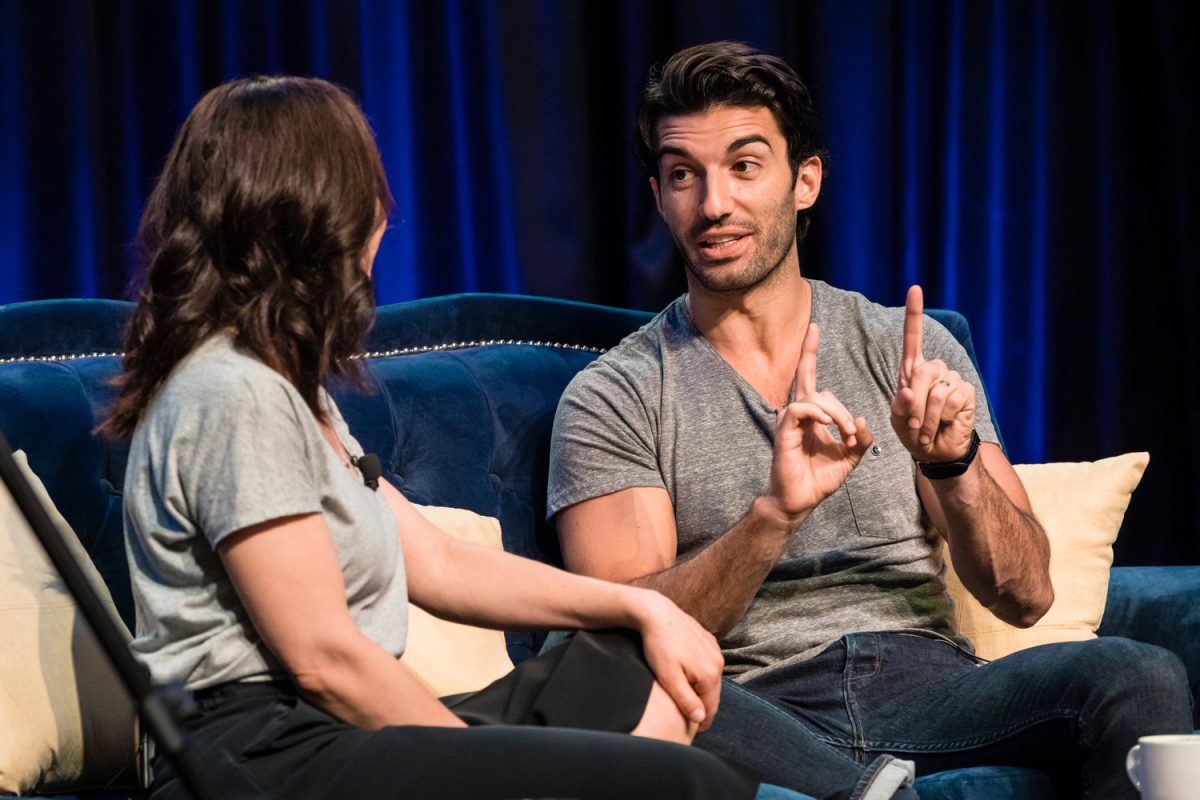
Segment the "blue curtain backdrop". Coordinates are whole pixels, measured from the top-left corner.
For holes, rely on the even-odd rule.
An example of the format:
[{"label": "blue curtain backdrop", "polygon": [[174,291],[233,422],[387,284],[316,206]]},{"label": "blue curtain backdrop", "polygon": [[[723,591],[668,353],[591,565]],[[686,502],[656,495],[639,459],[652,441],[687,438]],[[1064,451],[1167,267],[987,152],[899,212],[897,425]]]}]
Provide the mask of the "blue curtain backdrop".
[{"label": "blue curtain backdrop", "polygon": [[288,72],[330,77],[359,95],[375,127],[399,205],[375,269],[380,303],[459,291],[523,292],[653,309],[683,290],[682,270],[629,149],[629,122],[648,68],[682,46],[723,37],[745,40],[786,57],[808,79],[823,115],[831,158],[823,196],[803,257],[804,271],[889,304],[901,304],[907,284],[923,282],[928,304],[956,308],[971,319],[989,387],[1015,461],[1088,460],[1140,448],[1154,456],[1117,553],[1123,563],[1200,563],[1200,244],[1195,220],[1200,216],[1200,40],[1181,3],[895,2],[680,2],[300,0],[0,1],[0,302],[56,297],[121,297],[133,271],[132,239],[143,200],[178,124],[203,91],[234,75]]}]

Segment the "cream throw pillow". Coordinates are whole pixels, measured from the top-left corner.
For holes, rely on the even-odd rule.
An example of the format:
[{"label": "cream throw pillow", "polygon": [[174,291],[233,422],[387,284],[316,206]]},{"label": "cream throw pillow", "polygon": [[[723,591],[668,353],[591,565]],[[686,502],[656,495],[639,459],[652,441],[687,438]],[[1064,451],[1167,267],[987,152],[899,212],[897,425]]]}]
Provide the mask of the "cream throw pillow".
[{"label": "cream throw pillow", "polygon": [[[51,792],[112,785],[132,785],[137,735],[134,704],[6,488],[0,485],[0,648],[0,793]],[[39,479],[29,469],[25,454],[19,451],[14,454],[29,483],[90,574],[91,581],[118,620],[108,591],[68,524],[56,510]]]},{"label": "cream throw pillow", "polygon": [[[402,660],[430,692],[439,697],[481,689],[511,671],[513,666],[507,654],[503,632],[454,623],[434,616],[411,603],[408,608],[408,633],[405,651]],[[413,505],[423,516],[446,533],[458,539],[503,550],[499,520],[462,509]]]},{"label": "cream throw pillow", "polygon": [[947,547],[944,551],[947,563],[946,586],[955,606],[957,629],[973,643],[979,656],[992,660],[1031,646],[1055,642],[1080,641],[1095,638],[1105,607],[1113,547],[1133,491],[1138,485],[1149,460],[1149,453],[1140,452],[1085,463],[1057,463],[1014,466],[1029,496],[1034,513],[1047,533],[1051,548],[1050,571],[1056,599],[1047,614],[1031,628],[1022,629],[1003,623],[968,593],[954,573]]}]

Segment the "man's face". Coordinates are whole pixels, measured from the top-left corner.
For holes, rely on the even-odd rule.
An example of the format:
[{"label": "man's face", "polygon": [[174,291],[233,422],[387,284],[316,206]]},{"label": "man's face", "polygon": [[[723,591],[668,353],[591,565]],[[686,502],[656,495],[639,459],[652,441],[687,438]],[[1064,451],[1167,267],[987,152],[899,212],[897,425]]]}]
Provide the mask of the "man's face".
[{"label": "man's face", "polygon": [[820,189],[821,161],[814,157],[803,163],[795,180],[788,162],[787,144],[769,108],[717,106],[701,112],[663,117],[657,124],[658,150],[658,178],[650,179],[658,207],[684,257],[691,277],[710,292],[742,291],[758,285],[785,263],[796,264],[796,212],[812,205]]}]

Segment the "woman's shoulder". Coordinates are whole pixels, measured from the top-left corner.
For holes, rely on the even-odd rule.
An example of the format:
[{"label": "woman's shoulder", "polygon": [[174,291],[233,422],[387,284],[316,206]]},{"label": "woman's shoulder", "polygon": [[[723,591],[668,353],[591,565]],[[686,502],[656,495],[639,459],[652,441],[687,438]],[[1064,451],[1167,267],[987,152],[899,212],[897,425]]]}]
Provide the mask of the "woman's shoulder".
[{"label": "woman's shoulder", "polygon": [[206,417],[216,413],[242,413],[252,410],[271,410],[293,412],[305,405],[296,388],[279,373],[248,352],[237,347],[231,335],[218,333],[201,343],[175,367],[151,405],[150,416],[161,409],[176,417],[181,411],[203,412]]}]

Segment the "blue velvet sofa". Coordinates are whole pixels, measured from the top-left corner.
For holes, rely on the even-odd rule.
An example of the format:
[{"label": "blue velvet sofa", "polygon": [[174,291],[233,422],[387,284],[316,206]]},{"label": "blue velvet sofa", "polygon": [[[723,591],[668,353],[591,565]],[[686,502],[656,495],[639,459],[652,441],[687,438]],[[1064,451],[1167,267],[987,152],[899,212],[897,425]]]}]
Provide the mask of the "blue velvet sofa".
[{"label": "blue velvet sofa", "polygon": [[[351,427],[366,449],[379,455],[386,475],[414,502],[466,508],[500,519],[507,551],[557,564],[561,558],[554,534],[543,520],[549,432],[560,393],[576,372],[650,318],[646,313],[521,296],[457,295],[381,307],[364,354],[373,391],[365,395],[335,392]],[[23,450],[108,584],[122,618],[132,627],[134,614],[122,536],[121,496],[127,443],[104,441],[91,433],[114,393],[110,381],[120,370],[121,328],[132,307],[128,303],[99,300],[60,300],[0,306],[0,427],[14,448]],[[1194,693],[1200,680],[1200,567],[1114,569],[1101,634],[1127,636],[1166,646],[1184,658]],[[922,777],[917,786],[923,799],[1052,798],[1047,780],[1039,773],[1009,768],[978,768]],[[541,644],[539,634],[507,633],[508,652],[515,662],[531,656]],[[973,353],[965,319],[951,312],[935,312]],[[133,797],[135,792],[80,794],[80,797]]]}]

